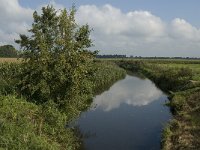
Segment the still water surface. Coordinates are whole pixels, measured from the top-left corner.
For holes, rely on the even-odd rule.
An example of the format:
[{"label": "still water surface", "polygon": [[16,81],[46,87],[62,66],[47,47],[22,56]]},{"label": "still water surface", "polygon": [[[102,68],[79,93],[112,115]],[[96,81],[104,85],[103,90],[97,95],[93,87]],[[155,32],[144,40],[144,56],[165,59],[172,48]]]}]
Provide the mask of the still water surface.
[{"label": "still water surface", "polygon": [[161,133],[164,126],[169,120],[171,117],[171,115],[168,107],[164,105],[167,100],[167,96],[160,90],[148,79],[142,79],[133,76],[127,75],[126,78],[115,83],[110,89],[95,97],[90,109],[80,115],[82,116],[77,120],[76,124],[79,128],[80,132],[85,135],[83,139],[84,143],[83,147],[87,150],[160,150]]}]

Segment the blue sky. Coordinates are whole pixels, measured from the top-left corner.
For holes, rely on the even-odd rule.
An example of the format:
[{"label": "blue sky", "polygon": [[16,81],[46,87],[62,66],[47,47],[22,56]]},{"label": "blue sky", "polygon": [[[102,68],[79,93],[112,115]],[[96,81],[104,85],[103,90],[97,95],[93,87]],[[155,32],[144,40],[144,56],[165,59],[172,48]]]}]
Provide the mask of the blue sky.
[{"label": "blue sky", "polygon": [[88,23],[94,31],[91,33],[91,37],[95,46],[90,49],[95,50],[100,50],[100,54],[122,54],[138,56],[167,56],[200,57],[200,0],[175,0],[171,1],[157,0],[127,0],[125,1],[113,0],[37,0],[0,0],[0,45],[8,44],[12,44],[18,48],[20,47],[14,43],[14,39],[18,38],[20,33],[27,34],[27,29],[30,29],[32,21],[32,14],[34,10],[40,11],[42,7],[48,4],[53,4],[56,9],[65,8],[63,7],[70,8],[74,2],[77,9],[76,20],[80,25]]}]

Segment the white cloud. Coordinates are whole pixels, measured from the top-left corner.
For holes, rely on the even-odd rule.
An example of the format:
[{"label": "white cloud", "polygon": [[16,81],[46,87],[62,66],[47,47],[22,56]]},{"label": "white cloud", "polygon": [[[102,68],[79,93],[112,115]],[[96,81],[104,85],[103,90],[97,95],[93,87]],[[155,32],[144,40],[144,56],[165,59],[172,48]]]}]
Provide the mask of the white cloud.
[{"label": "white cloud", "polygon": [[142,39],[143,41],[148,42],[154,41],[158,38],[165,36],[165,26],[161,19],[153,15],[149,12],[145,11],[138,11],[130,12],[126,14],[122,13],[120,9],[115,8],[110,5],[106,5],[100,8],[99,8],[94,5],[88,5],[82,6],[78,9],[77,15],[77,19],[80,24],[88,23],[94,30],[92,34],[93,39],[95,40],[95,44],[98,48],[103,49],[127,49],[127,47],[131,48],[138,45],[142,43]]},{"label": "white cloud", "polygon": [[[131,106],[142,106],[147,105],[154,101],[158,100],[162,97],[164,96],[162,92],[155,87],[155,85],[153,85],[151,81],[147,80],[143,80],[141,83],[140,79],[131,76],[127,76],[125,80],[120,81],[115,84],[107,91],[98,96],[96,96],[94,100],[93,105],[101,108],[105,111],[110,111],[117,108],[121,105],[125,103]],[[137,86],[133,86],[132,82],[137,83],[138,83]]]},{"label": "white cloud", "polygon": [[60,10],[64,8],[66,8],[61,4],[59,4],[54,1],[56,0],[52,0],[47,4],[43,4],[37,7],[37,11],[39,12],[43,12],[41,11],[42,7],[47,7],[45,6],[52,5],[56,10]]},{"label": "white cloud", "polygon": [[[100,49],[102,54],[126,54],[131,55],[154,56],[200,56],[200,29],[193,26],[184,19],[176,18],[168,23],[162,20],[162,19],[148,11],[132,11],[125,13],[118,9],[108,4],[101,7],[98,7],[94,5],[86,5],[78,7],[76,18],[79,24],[83,24],[87,23],[95,30],[91,33],[91,37],[94,41],[95,47],[92,49]],[[15,44],[13,39],[17,39],[20,33],[27,33],[27,29],[30,28],[31,23],[33,19],[32,18],[33,9],[20,6],[18,0],[0,0],[0,20],[1,18],[0,27],[0,44]],[[64,6],[55,2],[54,0],[50,2],[56,9],[61,9],[65,7]],[[37,7],[37,10],[40,12],[42,6],[46,6],[46,3]]]},{"label": "white cloud", "polygon": [[17,39],[20,33],[27,33],[27,30],[31,21],[32,21],[32,16],[33,10],[29,8],[24,8],[20,6],[18,0],[0,0],[0,20],[1,18],[0,27],[0,44],[14,44],[14,39]]},{"label": "white cloud", "polygon": [[195,41],[200,41],[200,30],[194,27],[183,19],[177,18],[173,20],[171,24],[172,30],[172,34],[175,38],[179,38]]},{"label": "white cloud", "polygon": [[131,34],[133,34],[140,37],[141,36],[156,37],[162,36],[164,32],[164,25],[161,20],[157,17],[152,15],[150,12],[144,11],[140,11],[130,12],[126,14],[123,14],[120,10],[120,9],[115,8],[110,5],[106,5],[101,8],[97,8],[96,6],[92,5],[93,6],[88,5],[86,6],[82,6],[78,9],[77,18],[80,24],[81,23],[87,23],[96,29],[108,35],[115,34],[123,36],[134,36]]},{"label": "white cloud", "polygon": [[113,53],[123,54],[123,53],[136,55],[149,56],[200,56],[200,30],[194,27],[183,19],[176,18],[169,23],[165,22],[158,17],[147,11],[132,11],[124,14],[121,10],[110,5],[105,5],[102,7],[98,7],[94,5],[86,5],[79,7],[77,15],[77,19],[80,24],[88,23],[94,30],[92,34],[92,37],[96,46],[94,49],[100,49],[102,53],[106,54]]},{"label": "white cloud", "polygon": [[[30,8],[25,8],[21,6],[20,7],[19,0],[0,0],[0,20],[1,18],[0,27],[0,45],[8,44],[12,44],[16,46],[17,48],[19,47],[14,41],[14,40],[19,38],[19,34],[27,34],[28,29],[30,29],[31,24],[33,20],[32,13],[33,15],[34,10]],[[63,5],[57,4],[52,0],[49,4],[55,6],[53,7],[57,10],[64,8]],[[44,4],[37,7],[37,11],[40,12],[42,7],[47,5],[48,4]]]}]

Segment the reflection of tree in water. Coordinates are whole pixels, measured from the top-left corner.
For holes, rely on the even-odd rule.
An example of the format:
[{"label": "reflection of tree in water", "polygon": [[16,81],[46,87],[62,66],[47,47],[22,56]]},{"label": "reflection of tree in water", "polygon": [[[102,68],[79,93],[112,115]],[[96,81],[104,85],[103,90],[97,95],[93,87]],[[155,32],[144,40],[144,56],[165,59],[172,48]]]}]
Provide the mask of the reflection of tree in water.
[{"label": "reflection of tree in water", "polygon": [[79,125],[77,125],[73,127],[73,132],[74,130],[75,136],[76,136],[78,140],[77,143],[81,144],[79,146],[79,150],[86,150],[85,144],[84,141],[85,139],[92,138],[96,137],[96,133],[93,133],[89,131],[83,133],[80,129]]},{"label": "reflection of tree in water", "polygon": [[127,71],[127,73],[128,75],[136,77],[140,79],[146,79],[146,78],[143,74],[139,72],[135,72]]}]

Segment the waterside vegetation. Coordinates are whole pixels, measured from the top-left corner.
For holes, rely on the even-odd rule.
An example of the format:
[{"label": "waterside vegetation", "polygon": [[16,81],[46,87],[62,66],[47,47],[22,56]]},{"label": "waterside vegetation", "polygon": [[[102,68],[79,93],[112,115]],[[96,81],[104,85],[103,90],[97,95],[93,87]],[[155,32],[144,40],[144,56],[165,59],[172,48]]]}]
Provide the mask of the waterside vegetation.
[{"label": "waterside vegetation", "polygon": [[[12,63],[0,63],[0,81],[1,85],[0,92],[0,133],[1,131],[0,140],[0,147],[7,149],[73,149],[77,149],[80,147],[81,139],[77,135],[75,129],[71,128],[66,128],[65,125],[75,118],[77,118],[82,111],[90,106],[92,97],[91,95],[88,95],[88,99],[80,99],[76,100],[76,103],[72,103],[68,105],[68,109],[64,112],[60,110],[58,106],[51,100],[48,101],[42,104],[37,104],[27,99],[19,93],[16,86],[18,81],[17,75],[19,74],[20,68],[20,64]],[[125,71],[114,64],[110,63],[109,64],[105,64],[101,62],[97,62],[93,64],[95,69],[97,68],[96,74],[88,79],[92,82],[93,96],[96,91],[101,91],[108,87],[112,84],[117,80],[123,78],[125,75]],[[119,73],[118,77],[114,76]]]},{"label": "waterside vegetation", "polygon": [[183,60],[179,61],[159,60],[131,60],[127,61],[117,61],[116,63],[123,68],[131,71],[140,73],[144,75],[150,79],[155,82],[156,85],[164,91],[168,93],[170,100],[168,104],[170,107],[174,116],[174,117],[164,130],[163,132],[162,147],[163,150],[176,150],[180,149],[189,150],[195,150],[200,148],[200,103],[200,61],[191,61]]}]

